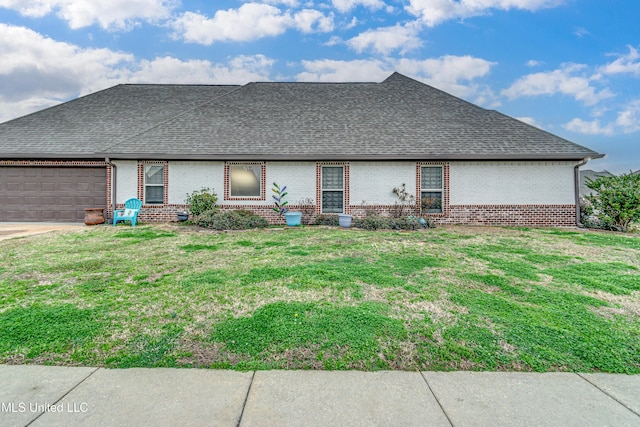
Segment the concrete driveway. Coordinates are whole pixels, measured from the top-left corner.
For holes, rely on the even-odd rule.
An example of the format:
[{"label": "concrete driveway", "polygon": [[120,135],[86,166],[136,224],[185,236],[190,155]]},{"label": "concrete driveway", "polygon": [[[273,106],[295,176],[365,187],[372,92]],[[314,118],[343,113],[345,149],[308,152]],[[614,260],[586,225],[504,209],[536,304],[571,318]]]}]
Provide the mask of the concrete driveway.
[{"label": "concrete driveway", "polygon": [[9,222],[0,222],[0,240],[3,240],[17,237],[21,237],[61,230],[79,230],[88,226],[81,223],[31,223]]}]

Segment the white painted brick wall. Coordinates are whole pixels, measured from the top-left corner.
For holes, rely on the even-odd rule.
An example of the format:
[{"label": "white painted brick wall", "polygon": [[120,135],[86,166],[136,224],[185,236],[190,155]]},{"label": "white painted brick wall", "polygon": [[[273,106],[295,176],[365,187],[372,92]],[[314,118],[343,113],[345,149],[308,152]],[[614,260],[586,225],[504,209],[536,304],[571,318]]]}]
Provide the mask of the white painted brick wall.
[{"label": "white painted brick wall", "polygon": [[409,192],[415,195],[416,179],[416,162],[351,162],[350,175],[351,192],[350,197],[352,205],[359,205],[364,201],[368,204],[373,204],[392,205],[398,200],[392,191],[394,187],[400,187],[404,182]]},{"label": "white painted brick wall", "polygon": [[139,162],[135,161],[125,161],[120,160],[111,162],[116,166],[116,202],[124,204],[125,201],[131,198],[137,198],[138,180],[137,166]]},{"label": "white painted brick wall", "polygon": [[219,202],[222,202],[224,194],[224,162],[218,161],[197,162],[189,161],[170,161],[168,168],[168,202],[171,204],[184,204],[186,196],[194,191],[200,190],[203,188],[208,188],[213,190],[217,194]]},{"label": "white painted brick wall", "polygon": [[316,162],[266,162],[266,203],[272,205],[272,190],[273,182],[276,182],[279,186],[286,185],[288,194],[286,198],[290,204],[299,204],[302,199],[309,198],[315,203],[316,195]]},{"label": "white painted brick wall", "polygon": [[574,187],[574,162],[519,162],[511,161],[509,162],[452,162],[450,168],[450,205],[485,204],[575,204]]},{"label": "white painted brick wall", "polygon": [[168,191],[169,203],[174,204],[182,204],[187,194],[205,187],[212,188],[218,196],[219,203],[225,205],[271,205],[271,188],[274,181],[281,185],[287,185],[288,194],[287,199],[292,204],[306,197],[315,200],[315,162],[266,162],[266,201],[246,200],[224,200],[224,162],[170,161],[169,166],[169,187]]}]

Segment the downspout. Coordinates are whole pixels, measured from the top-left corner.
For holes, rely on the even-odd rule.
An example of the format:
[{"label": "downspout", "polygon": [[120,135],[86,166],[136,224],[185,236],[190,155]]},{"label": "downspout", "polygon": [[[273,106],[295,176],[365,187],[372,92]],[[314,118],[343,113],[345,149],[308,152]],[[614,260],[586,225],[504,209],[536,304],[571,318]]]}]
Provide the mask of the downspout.
[{"label": "downspout", "polygon": [[577,164],[574,168],[574,187],[575,201],[575,205],[576,225],[581,228],[584,228],[584,226],[581,222],[580,213],[580,183],[579,168],[587,164],[591,158],[587,157]]},{"label": "downspout", "polygon": [[107,156],[105,159],[105,163],[111,167],[111,195],[112,213],[112,217],[115,216],[116,206],[116,197],[117,193],[116,188],[116,165],[112,163],[110,159]]}]

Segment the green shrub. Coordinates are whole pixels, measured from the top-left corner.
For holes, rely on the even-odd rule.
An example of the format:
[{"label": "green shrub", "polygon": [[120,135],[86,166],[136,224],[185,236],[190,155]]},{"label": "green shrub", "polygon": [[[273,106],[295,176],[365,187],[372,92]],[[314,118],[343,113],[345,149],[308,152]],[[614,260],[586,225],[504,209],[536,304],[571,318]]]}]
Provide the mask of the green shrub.
[{"label": "green shrub", "polygon": [[237,230],[259,228],[264,228],[269,225],[267,220],[247,210],[224,211],[226,212],[209,211],[204,213],[199,216],[196,222],[200,227],[209,228],[219,230]]},{"label": "green shrub", "polygon": [[217,195],[214,191],[208,188],[202,188],[201,190],[192,192],[191,194],[187,194],[185,201],[194,217],[198,217],[206,212],[215,212],[219,209],[216,205],[218,200]]},{"label": "green shrub", "polygon": [[370,215],[364,218],[354,220],[354,226],[368,230],[386,229],[397,230],[416,230],[421,228],[424,226],[420,223],[420,219],[416,217],[398,217],[398,218],[375,215]]},{"label": "green shrub", "polygon": [[339,224],[339,220],[337,215],[331,215],[321,214],[316,216],[314,221],[315,225],[319,225],[338,226]]},{"label": "green shrub", "polygon": [[353,224],[355,227],[370,230],[385,229],[390,228],[389,226],[390,218],[380,216],[376,215],[370,215],[362,219],[354,219]]},{"label": "green shrub", "polygon": [[640,221],[640,174],[629,173],[618,176],[606,176],[600,177],[594,180],[587,179],[587,187],[593,190],[596,194],[585,196],[589,204],[586,208],[586,215],[595,217],[602,228],[606,229],[627,232],[632,223]]}]

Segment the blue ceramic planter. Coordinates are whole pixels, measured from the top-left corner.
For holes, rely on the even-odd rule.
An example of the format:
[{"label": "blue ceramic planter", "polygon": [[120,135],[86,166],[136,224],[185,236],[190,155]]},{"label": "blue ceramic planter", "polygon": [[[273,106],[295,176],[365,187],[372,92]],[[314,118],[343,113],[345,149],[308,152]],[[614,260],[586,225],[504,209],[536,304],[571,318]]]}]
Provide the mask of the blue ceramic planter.
[{"label": "blue ceramic planter", "polygon": [[285,217],[287,226],[299,226],[301,223],[302,212],[287,212],[286,214],[285,212]]},{"label": "blue ceramic planter", "polygon": [[339,222],[339,226],[345,228],[349,228],[351,225],[352,220],[352,216],[347,214],[339,214],[338,216]]}]

